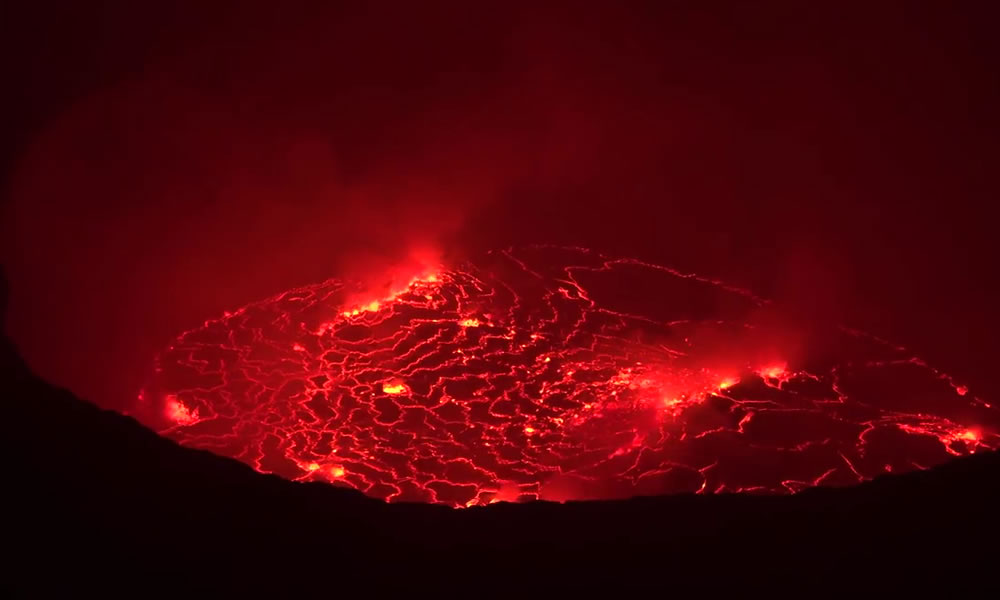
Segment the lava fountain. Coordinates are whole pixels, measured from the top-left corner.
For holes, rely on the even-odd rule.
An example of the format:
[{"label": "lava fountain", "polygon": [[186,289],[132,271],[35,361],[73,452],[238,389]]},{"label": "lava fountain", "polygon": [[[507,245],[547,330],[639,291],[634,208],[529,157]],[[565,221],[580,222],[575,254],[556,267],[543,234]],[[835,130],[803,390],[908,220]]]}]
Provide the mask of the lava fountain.
[{"label": "lava fountain", "polygon": [[585,249],[535,246],[494,252],[462,266],[422,273],[391,293],[357,302],[357,290],[337,279],[293,290],[236,310],[179,336],[160,356],[139,401],[158,431],[181,444],[239,459],[258,471],[300,481],[323,481],[353,488],[389,502],[418,501],[465,507],[502,501],[596,499],[672,493],[794,493],[810,486],[855,484],[885,473],[927,468],[955,456],[1000,446],[1000,411],[906,350],[855,330],[837,329],[821,359],[783,356],[779,337],[753,319],[768,302],[727,284],[633,259],[610,259]]}]

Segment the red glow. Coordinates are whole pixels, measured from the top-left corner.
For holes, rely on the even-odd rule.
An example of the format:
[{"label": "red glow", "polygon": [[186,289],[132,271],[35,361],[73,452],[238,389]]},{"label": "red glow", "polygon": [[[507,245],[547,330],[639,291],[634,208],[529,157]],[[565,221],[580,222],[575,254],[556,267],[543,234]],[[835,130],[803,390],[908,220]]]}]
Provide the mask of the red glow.
[{"label": "red glow", "polygon": [[757,373],[770,385],[779,385],[789,380],[794,375],[788,371],[786,364],[783,363],[779,364],[772,364],[757,370]]},{"label": "red glow", "polygon": [[764,377],[773,379],[777,379],[782,377],[786,372],[786,368],[783,366],[771,366],[763,369],[760,372]]},{"label": "red glow", "polygon": [[[747,292],[707,279],[633,260],[608,260],[585,250],[539,247],[491,254],[478,264],[412,277],[406,287],[376,301],[349,302],[345,284],[331,280],[256,303],[182,335],[160,358],[155,378],[143,397],[164,399],[170,425],[164,433],[186,445],[205,448],[243,460],[256,469],[298,480],[318,480],[349,486],[389,501],[428,501],[459,507],[538,498],[561,500],[678,492],[794,492],[813,485],[849,485],[884,473],[919,468],[962,454],[1000,446],[998,410],[957,398],[950,379],[904,351],[855,332],[845,332],[839,357],[807,371],[783,361],[757,359],[763,338],[772,348],[782,340],[767,338],[747,320],[763,302]],[[648,278],[658,293],[629,298],[620,291]],[[729,307],[698,317],[703,306],[683,302],[696,293],[706,305]]]}]

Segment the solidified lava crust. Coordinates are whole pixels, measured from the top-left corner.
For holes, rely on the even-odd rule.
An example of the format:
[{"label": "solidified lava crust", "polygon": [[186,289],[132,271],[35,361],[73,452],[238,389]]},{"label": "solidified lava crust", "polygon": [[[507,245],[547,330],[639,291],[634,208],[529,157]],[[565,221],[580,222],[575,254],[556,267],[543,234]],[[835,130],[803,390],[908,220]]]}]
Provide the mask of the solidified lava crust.
[{"label": "solidified lava crust", "polygon": [[584,249],[538,246],[490,253],[471,264],[425,272],[379,298],[357,301],[357,290],[337,279],[298,289],[244,307],[183,334],[158,359],[150,383],[139,396],[140,406],[157,411],[152,423],[166,436],[182,444],[236,458],[265,473],[352,487],[383,500],[432,502],[461,507],[504,501],[617,498],[651,494],[744,492],[793,493],[814,485],[852,485],[883,473],[928,468],[951,457],[1000,446],[1000,411],[904,349],[857,331],[837,328],[822,352],[783,356],[783,336],[754,321],[766,301],[723,283],[631,259],[609,259]]}]

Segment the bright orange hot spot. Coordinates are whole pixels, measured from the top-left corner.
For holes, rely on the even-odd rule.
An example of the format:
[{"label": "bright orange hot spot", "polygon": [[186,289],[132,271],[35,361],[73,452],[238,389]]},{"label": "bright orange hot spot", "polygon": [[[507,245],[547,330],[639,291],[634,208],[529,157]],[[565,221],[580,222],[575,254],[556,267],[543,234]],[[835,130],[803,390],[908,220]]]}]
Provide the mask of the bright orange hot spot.
[{"label": "bright orange hot spot", "polygon": [[[343,317],[348,318],[355,317],[367,313],[374,313],[379,311],[386,303],[390,303],[399,299],[402,295],[429,284],[437,284],[440,280],[438,275],[433,273],[428,275],[410,279],[406,286],[393,291],[380,300],[373,300],[349,309],[344,310],[340,313]],[[425,294],[425,299],[430,299],[430,296]]]},{"label": "bright orange hot spot", "polygon": [[722,390],[725,390],[740,382],[739,380],[734,378],[728,378],[723,380],[719,383],[718,388]]},{"label": "bright orange hot spot", "polygon": [[971,441],[978,441],[979,437],[978,433],[972,430],[967,430],[957,435],[961,439]]},{"label": "bright orange hot spot", "polygon": [[382,388],[383,392],[394,395],[401,394],[405,392],[407,388],[403,383],[399,382],[386,382],[382,384]]},{"label": "bright orange hot spot", "polygon": [[169,419],[179,424],[190,424],[198,419],[198,415],[196,410],[191,410],[174,396],[168,396],[166,404],[166,413]]},{"label": "bright orange hot spot", "polygon": [[464,319],[459,321],[459,325],[463,327],[479,327],[480,323],[478,319],[473,318]]}]

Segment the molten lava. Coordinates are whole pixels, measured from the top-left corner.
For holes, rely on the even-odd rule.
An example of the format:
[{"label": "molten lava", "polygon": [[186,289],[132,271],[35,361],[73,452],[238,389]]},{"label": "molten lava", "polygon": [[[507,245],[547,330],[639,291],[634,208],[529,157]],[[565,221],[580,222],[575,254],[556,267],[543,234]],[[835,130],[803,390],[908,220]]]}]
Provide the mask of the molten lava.
[{"label": "molten lava", "polygon": [[295,290],[243,308],[181,335],[158,359],[154,375],[139,402],[157,406],[161,433],[184,444],[239,459],[261,472],[349,486],[384,500],[436,502],[458,507],[532,499],[587,499],[684,492],[793,492],[815,485],[851,485],[884,473],[926,468],[954,456],[1000,446],[998,411],[907,351],[853,330],[838,330],[839,341],[822,353],[824,360],[792,364],[774,359],[774,337],[750,318],[766,301],[723,283],[630,259],[611,260],[579,248],[533,247],[492,253],[473,264],[423,275],[388,296],[355,303],[357,291],[337,279]]}]

